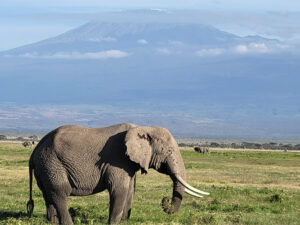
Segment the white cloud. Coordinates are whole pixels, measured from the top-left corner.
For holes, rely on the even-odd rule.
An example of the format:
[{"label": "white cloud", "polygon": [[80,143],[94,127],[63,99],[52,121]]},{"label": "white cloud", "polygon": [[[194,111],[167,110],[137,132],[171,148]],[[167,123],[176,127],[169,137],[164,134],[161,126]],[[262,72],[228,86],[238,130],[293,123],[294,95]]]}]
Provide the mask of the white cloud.
[{"label": "white cloud", "polygon": [[91,119],[83,118],[78,118],[80,119],[75,119],[75,121],[80,122],[88,122],[93,121]]},{"label": "white cloud", "polygon": [[253,42],[253,43],[246,44],[242,44],[226,49],[222,48],[218,48],[202,49],[195,52],[197,56],[205,57],[208,56],[218,56],[226,53],[241,54],[261,54],[270,53],[279,50],[283,50],[283,47],[277,46],[268,46],[264,43],[257,43]]},{"label": "white cloud", "polygon": [[170,55],[172,53],[170,49],[166,48],[157,48],[157,52],[161,54]]},{"label": "white cloud", "polygon": [[239,45],[235,47],[235,52],[238,53],[243,54],[248,53],[249,50],[247,46],[245,45]]},{"label": "white cloud", "polygon": [[103,37],[99,38],[91,38],[87,39],[88,41],[95,42],[103,42],[101,41],[108,42],[113,42],[117,41],[117,39],[112,37]]},{"label": "white cloud", "polygon": [[143,44],[144,45],[148,44],[147,40],[143,39],[141,39],[137,41],[139,44]]},{"label": "white cloud", "polygon": [[192,123],[201,125],[204,124],[210,124],[215,122],[215,119],[200,119],[196,120],[191,120]]},{"label": "white cloud", "polygon": [[53,54],[47,55],[40,55],[34,52],[35,53],[27,53],[19,56],[26,58],[34,58],[53,59],[102,59],[117,58],[121,58],[129,56],[130,54],[126,52],[118,50],[106,50],[108,51],[92,52],[83,53],[75,52],[58,52]]},{"label": "white cloud", "polygon": [[169,11],[165,9],[155,8],[151,8],[150,10],[158,12],[169,12]]},{"label": "white cloud", "polygon": [[268,47],[263,43],[250,43],[249,46],[251,50],[262,53],[265,53],[269,51]]},{"label": "white cloud", "polygon": [[196,55],[203,57],[204,56],[217,56],[222,54],[225,53],[225,49],[219,48],[214,48],[210,49],[202,49],[198,51],[196,51]]},{"label": "white cloud", "polygon": [[173,40],[168,42],[172,45],[183,45],[184,43],[180,41]]},{"label": "white cloud", "polygon": [[239,45],[234,48],[234,51],[239,54],[257,53],[266,53],[270,52],[270,50],[265,43],[251,43],[247,45]]}]

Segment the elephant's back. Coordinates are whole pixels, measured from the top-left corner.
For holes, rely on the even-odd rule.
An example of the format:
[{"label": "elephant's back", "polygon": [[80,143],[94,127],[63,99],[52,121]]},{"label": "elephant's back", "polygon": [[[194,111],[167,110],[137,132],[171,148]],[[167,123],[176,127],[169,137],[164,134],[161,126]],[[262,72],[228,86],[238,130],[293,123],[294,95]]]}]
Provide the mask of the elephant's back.
[{"label": "elephant's back", "polygon": [[136,125],[128,123],[122,123],[124,124],[119,124],[111,126],[98,128],[89,128],[81,126],[75,125],[68,125],[62,126],[56,129],[54,133],[53,144],[57,150],[63,150],[67,148],[72,148],[73,151],[83,149],[90,151],[94,150],[99,153],[110,137],[117,134],[128,130],[136,126]]},{"label": "elephant's back", "polygon": [[37,145],[34,150],[33,153],[38,151],[45,150],[45,146],[48,149],[56,149],[57,153],[65,151],[65,149],[69,149],[81,151],[80,149],[89,149],[90,151],[94,149],[99,152],[103,147],[109,138],[114,135],[128,130],[137,126],[134,124],[128,123],[124,123],[111,126],[98,128],[89,128],[77,125],[66,125],[59,127],[45,135]]},{"label": "elephant's back", "polygon": [[37,152],[54,149],[58,154],[69,150],[74,152],[77,151],[81,152],[86,151],[94,151],[99,153],[110,137],[114,135],[128,130],[137,126],[134,124],[128,123],[124,123],[111,126],[98,128],[89,128],[77,125],[66,125],[59,127],[45,135],[38,144],[35,148],[33,152]]}]

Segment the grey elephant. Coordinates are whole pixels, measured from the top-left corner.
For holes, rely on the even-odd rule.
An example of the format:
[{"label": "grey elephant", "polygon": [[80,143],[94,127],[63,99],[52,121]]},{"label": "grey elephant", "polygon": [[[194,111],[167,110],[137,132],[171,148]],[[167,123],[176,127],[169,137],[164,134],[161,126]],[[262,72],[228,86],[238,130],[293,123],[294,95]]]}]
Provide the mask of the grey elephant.
[{"label": "grey elephant", "polygon": [[27,207],[28,215],[32,215],[34,204],[32,198],[32,188],[33,170],[38,185],[42,192],[46,204],[47,220],[52,223],[67,224],[74,224],[68,211],[67,202],[67,196],[85,196],[108,190],[110,198],[109,219],[110,224],[129,219],[135,186],[136,174],[138,170],[146,174],[151,167],[161,173],[169,175],[173,182],[173,194],[172,199],[165,197],[162,202],[163,209],[167,213],[175,213],[180,207],[184,192],[197,197],[210,194],[192,187],[185,181],[186,175],[183,160],[175,140],[167,129],[159,127],[144,127],[126,123],[102,128],[89,128],[73,125],[62,126],[48,133],[38,144],[31,155],[29,163],[30,191],[30,198]]},{"label": "grey elephant", "polygon": [[210,149],[207,147],[194,147],[194,150],[197,152],[205,154],[206,153],[210,153]]},{"label": "grey elephant", "polygon": [[30,141],[26,141],[21,144],[26,148],[27,147],[32,147],[33,143]]}]

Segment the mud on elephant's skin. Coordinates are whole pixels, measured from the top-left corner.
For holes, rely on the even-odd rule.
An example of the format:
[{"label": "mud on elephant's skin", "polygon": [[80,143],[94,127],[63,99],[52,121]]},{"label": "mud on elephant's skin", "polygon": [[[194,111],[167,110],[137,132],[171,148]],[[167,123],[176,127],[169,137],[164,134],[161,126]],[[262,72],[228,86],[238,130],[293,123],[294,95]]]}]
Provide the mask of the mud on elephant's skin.
[{"label": "mud on elephant's skin", "polygon": [[139,169],[144,173],[148,173],[149,168],[153,168],[161,173],[169,175],[173,182],[173,195],[168,204],[163,204],[164,212],[173,213],[179,209],[184,192],[199,197],[203,197],[199,194],[208,194],[192,187],[185,182],[186,174],[183,161],[175,139],[167,129],[160,127],[145,127],[132,124],[119,124],[113,126],[101,128],[89,128],[73,125],[62,126],[48,133],[39,143],[34,150],[29,160],[30,192],[30,199],[27,205],[28,215],[32,215],[34,204],[32,198],[32,187],[33,171],[38,185],[42,192],[45,201],[48,221],[53,223],[66,224],[73,224],[67,205],[67,197],[71,195],[76,196],[90,195],[107,189],[110,196],[109,223],[115,223],[129,219],[135,186],[136,173]]}]

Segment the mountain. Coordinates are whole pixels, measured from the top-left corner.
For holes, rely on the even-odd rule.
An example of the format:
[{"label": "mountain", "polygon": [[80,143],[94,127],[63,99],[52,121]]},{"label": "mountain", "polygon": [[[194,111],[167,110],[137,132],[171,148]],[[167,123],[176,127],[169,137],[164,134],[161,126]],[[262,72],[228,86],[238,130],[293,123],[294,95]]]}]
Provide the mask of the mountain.
[{"label": "mountain", "polygon": [[26,54],[49,55],[59,52],[77,52],[81,53],[88,52],[95,52],[113,49],[131,50],[142,49],[146,51],[158,48],[174,48],[188,51],[191,48],[197,49],[208,48],[224,48],[233,47],[239,45],[248,45],[252,43],[261,43],[269,45],[279,44],[280,41],[263,38],[259,36],[252,36],[242,37],[221,31],[211,26],[196,24],[157,23],[114,23],[90,22],[56,37],[52,38],[36,43],[4,52],[3,54],[18,56],[26,56]]},{"label": "mountain", "polygon": [[46,130],[60,124],[71,123],[93,126],[125,121],[143,124],[154,124],[169,127],[176,135],[187,136],[275,138],[298,138],[300,128],[299,88],[300,76],[299,55],[289,52],[285,42],[258,36],[241,37],[217,29],[211,26],[193,23],[147,22],[103,22],[93,21],[58,36],[25,46],[0,53],[0,120],[2,129],[22,129],[30,127]]}]

